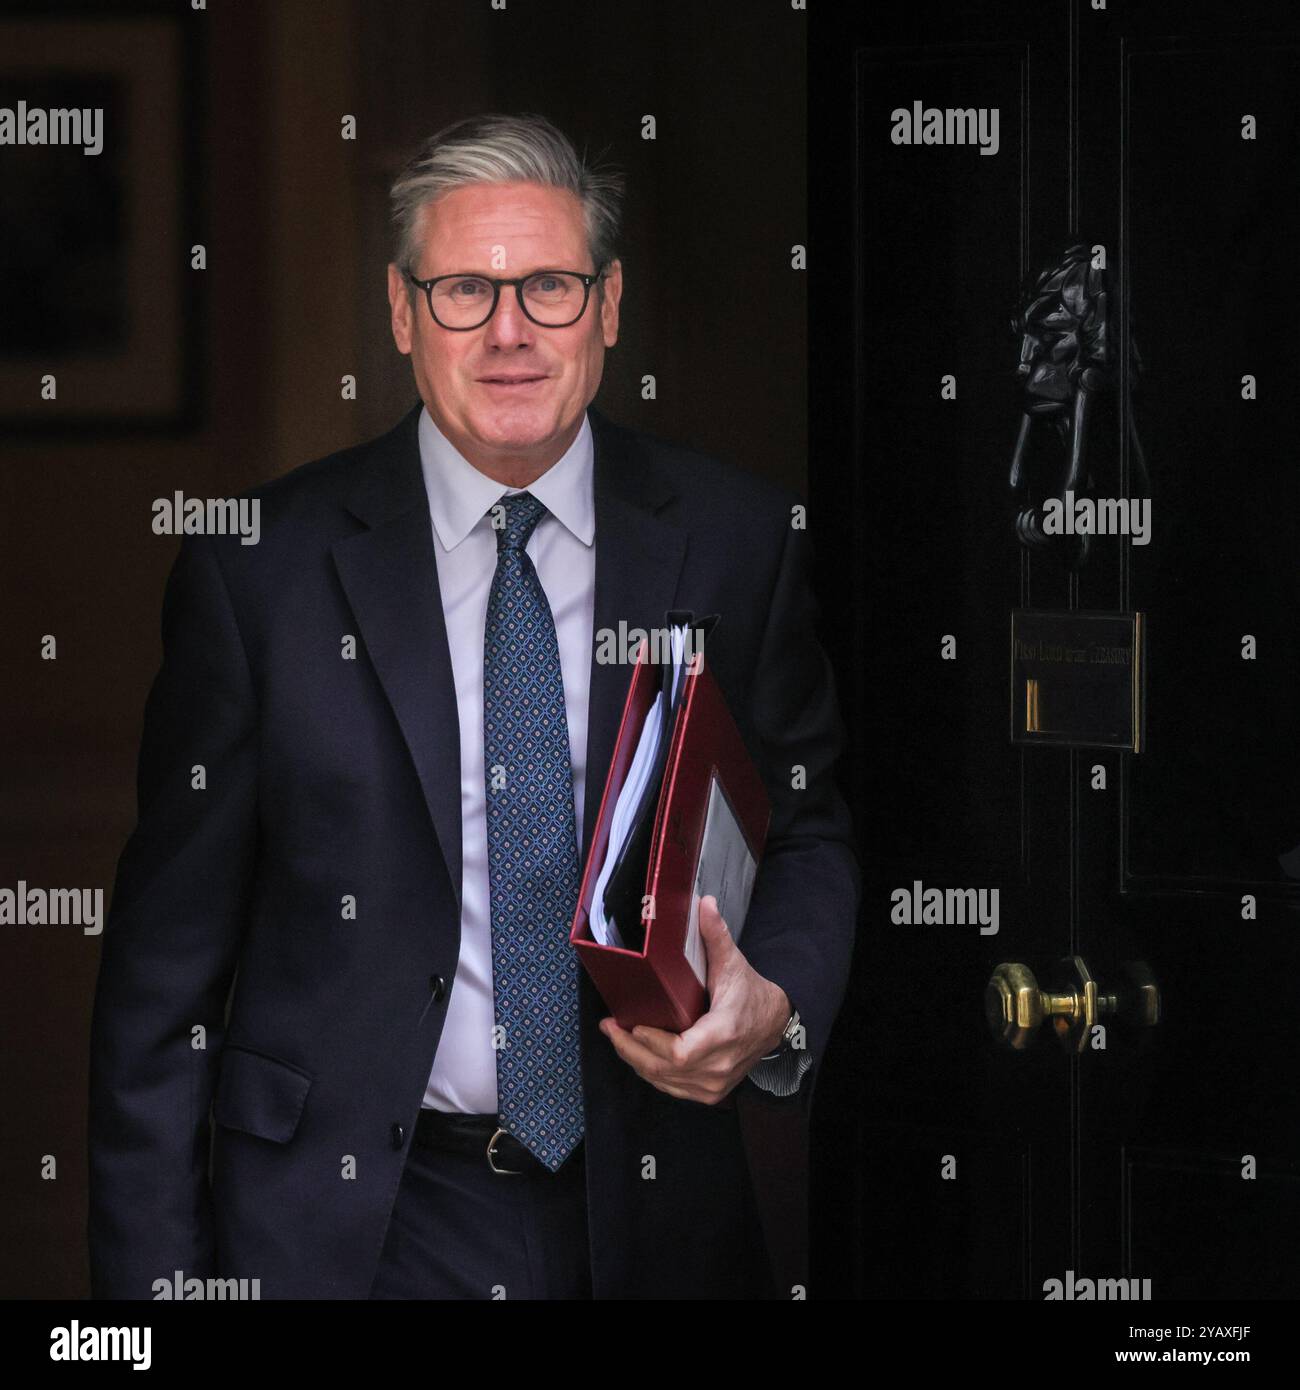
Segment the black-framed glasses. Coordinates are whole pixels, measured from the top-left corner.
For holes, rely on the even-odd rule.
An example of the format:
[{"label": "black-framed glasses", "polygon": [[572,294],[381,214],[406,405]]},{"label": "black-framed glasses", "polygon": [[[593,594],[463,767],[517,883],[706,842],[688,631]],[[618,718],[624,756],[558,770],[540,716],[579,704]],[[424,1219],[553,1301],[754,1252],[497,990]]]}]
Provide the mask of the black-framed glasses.
[{"label": "black-framed glasses", "polygon": [[604,274],[603,263],[593,274],[559,270],[540,270],[523,277],[495,278],[472,274],[448,274],[421,281],[407,270],[406,275],[411,283],[424,291],[431,315],[440,326],[451,331],[468,331],[485,325],[496,310],[502,287],[513,286],[523,313],[538,326],[557,328],[571,326],[585,314],[591,289]]}]

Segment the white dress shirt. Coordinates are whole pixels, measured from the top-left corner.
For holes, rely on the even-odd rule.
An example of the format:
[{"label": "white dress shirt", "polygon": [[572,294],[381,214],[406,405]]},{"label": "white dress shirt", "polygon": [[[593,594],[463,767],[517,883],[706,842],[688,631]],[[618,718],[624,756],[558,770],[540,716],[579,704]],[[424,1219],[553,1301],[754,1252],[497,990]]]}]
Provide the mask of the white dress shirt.
[{"label": "white dress shirt", "polygon": [[[496,1053],[491,1041],[495,1022],[484,762],[483,688],[486,609],[497,562],[497,535],[488,513],[503,495],[524,490],[497,483],[468,462],[435,425],[426,408],[420,412],[418,433],[421,464],[431,515],[438,575],[457,700],[460,747],[462,834],[462,895],[459,962],[423,1105],[437,1110],[481,1114],[497,1114]],[[586,777],[586,750],[594,621],[595,568],[594,445],[587,414],[568,451],[526,489],[548,508],[525,545],[554,617],[562,675],[573,778],[575,829],[580,848]],[[794,1092],[811,1059],[804,1055],[757,1063],[749,1075],[755,1083],[779,1096]]]},{"label": "white dress shirt", "polygon": [[[492,1045],[494,1008],[484,760],[483,689],[486,611],[497,560],[497,536],[488,513],[503,495],[521,491],[496,482],[469,463],[440,432],[425,408],[419,418],[420,455],[433,526],[439,580],[456,691],[460,740],[462,831],[462,901],[459,963],[423,1105],[442,1111],[497,1114],[496,1053]],[[526,489],[547,508],[525,546],[548,600],[555,624],[562,674],[573,777],[575,827],[580,845],[584,803],[590,670],[593,647],[595,569],[593,472],[594,446],[587,415],[567,452]]]}]

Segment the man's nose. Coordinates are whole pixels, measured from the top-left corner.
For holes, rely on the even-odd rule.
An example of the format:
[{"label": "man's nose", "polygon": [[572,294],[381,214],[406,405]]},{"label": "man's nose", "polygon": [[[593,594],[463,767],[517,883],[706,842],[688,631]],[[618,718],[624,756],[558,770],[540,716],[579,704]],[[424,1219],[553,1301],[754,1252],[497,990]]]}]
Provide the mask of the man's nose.
[{"label": "man's nose", "polygon": [[506,348],[532,343],[535,335],[535,326],[523,313],[516,286],[502,285],[496,309],[487,325],[487,340],[490,345]]}]

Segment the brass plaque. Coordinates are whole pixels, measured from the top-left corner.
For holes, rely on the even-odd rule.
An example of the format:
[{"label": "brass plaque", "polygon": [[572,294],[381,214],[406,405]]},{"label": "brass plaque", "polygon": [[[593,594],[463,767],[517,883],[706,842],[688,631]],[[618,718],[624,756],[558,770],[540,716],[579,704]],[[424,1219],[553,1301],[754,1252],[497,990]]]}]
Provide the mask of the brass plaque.
[{"label": "brass plaque", "polygon": [[1014,743],[1078,747],[1110,747],[1140,752],[1144,743],[1145,675],[1143,614],[1087,611],[1059,612],[1013,610],[1011,628],[1011,736]]}]

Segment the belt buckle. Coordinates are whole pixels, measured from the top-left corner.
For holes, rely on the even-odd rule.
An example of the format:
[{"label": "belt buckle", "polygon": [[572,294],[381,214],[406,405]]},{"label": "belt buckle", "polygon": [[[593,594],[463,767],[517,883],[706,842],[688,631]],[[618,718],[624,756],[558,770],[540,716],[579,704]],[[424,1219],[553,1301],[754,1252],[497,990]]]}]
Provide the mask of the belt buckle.
[{"label": "belt buckle", "polygon": [[489,1165],[494,1172],[503,1175],[520,1175],[523,1170],[516,1170],[499,1167],[495,1160],[495,1146],[499,1137],[509,1132],[503,1127],[499,1127],[489,1139],[486,1150],[486,1154]]}]

